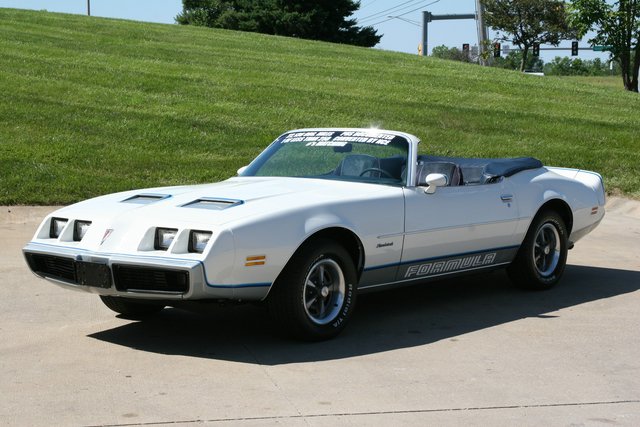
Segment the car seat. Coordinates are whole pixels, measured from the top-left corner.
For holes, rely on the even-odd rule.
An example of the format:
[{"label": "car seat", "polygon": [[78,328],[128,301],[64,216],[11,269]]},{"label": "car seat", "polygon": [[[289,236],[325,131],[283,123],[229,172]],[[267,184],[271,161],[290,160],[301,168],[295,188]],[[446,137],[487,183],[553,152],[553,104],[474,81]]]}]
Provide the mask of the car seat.
[{"label": "car seat", "polygon": [[426,178],[429,174],[436,173],[444,174],[447,178],[447,186],[459,186],[463,181],[462,173],[460,167],[456,164],[451,162],[437,161],[431,161],[418,164],[416,173],[418,185],[421,186],[426,185]]},{"label": "car seat", "polygon": [[359,177],[366,169],[375,168],[380,169],[380,162],[378,158],[373,156],[362,154],[351,154],[344,158],[340,163],[336,169],[335,174],[343,176],[354,176]]}]

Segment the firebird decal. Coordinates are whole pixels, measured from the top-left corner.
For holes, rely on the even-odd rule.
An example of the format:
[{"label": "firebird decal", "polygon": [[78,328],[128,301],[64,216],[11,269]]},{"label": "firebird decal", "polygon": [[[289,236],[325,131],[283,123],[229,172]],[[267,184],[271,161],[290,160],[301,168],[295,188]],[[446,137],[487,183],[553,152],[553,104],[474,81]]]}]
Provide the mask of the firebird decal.
[{"label": "firebird decal", "polygon": [[106,230],[101,241],[100,246],[105,242],[112,233],[115,230],[111,229],[106,229]]}]

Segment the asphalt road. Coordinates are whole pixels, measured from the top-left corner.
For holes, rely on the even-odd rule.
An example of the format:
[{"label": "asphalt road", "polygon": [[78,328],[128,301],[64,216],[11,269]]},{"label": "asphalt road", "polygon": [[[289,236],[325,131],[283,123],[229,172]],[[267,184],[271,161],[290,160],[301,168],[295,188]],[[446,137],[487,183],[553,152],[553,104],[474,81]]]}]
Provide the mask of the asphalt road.
[{"label": "asphalt road", "polygon": [[569,265],[559,286],[548,292],[526,292],[511,288],[503,272],[362,296],[350,327],[334,341],[312,344],[287,341],[276,333],[262,308],[253,305],[212,307],[197,313],[168,308],[151,321],[137,322],[116,317],[95,296],[63,290],[30,274],[20,252],[49,208],[0,207],[0,425],[25,426],[78,425],[168,425],[263,426],[406,425],[579,426],[640,425],[640,202],[612,199],[602,225],[569,252]]}]

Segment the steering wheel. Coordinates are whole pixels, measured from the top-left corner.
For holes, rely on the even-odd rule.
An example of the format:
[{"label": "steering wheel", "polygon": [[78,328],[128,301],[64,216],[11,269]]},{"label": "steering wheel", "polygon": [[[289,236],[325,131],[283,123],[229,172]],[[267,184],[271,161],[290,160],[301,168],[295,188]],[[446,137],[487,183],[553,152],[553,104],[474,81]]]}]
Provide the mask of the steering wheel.
[{"label": "steering wheel", "polygon": [[367,168],[362,171],[359,175],[361,178],[365,173],[370,172],[378,172],[387,177],[391,179],[395,179],[394,178],[391,174],[384,170],[380,168],[377,168],[373,167],[371,168]]}]

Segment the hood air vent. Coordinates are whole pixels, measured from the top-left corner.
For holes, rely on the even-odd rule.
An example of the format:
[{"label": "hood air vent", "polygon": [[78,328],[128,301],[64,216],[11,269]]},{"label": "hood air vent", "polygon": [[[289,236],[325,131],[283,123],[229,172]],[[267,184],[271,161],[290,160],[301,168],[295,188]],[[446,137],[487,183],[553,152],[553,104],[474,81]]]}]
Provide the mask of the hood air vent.
[{"label": "hood air vent", "polygon": [[183,207],[196,208],[212,210],[222,210],[245,203],[241,200],[228,199],[218,198],[201,198],[181,206]]},{"label": "hood air vent", "polygon": [[170,195],[156,194],[138,194],[121,201],[123,203],[143,204],[148,204],[162,200],[171,197]]}]

